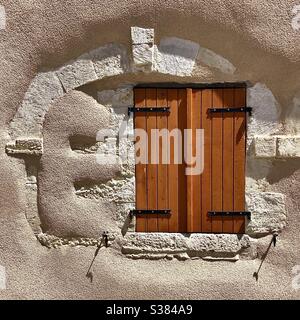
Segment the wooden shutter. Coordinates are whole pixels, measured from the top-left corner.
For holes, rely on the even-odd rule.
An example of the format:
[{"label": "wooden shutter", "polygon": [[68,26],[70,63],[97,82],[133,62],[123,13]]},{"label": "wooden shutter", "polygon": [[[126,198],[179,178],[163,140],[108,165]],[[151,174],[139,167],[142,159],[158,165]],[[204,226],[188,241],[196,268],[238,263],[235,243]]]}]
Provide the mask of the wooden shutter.
[{"label": "wooden shutter", "polygon": [[[136,164],[136,209],[145,210],[160,210],[171,209],[170,215],[156,214],[138,214],[136,219],[136,231],[143,232],[195,232],[218,233],[244,233],[245,223],[245,218],[233,216],[228,217],[220,216],[210,217],[208,213],[212,211],[222,212],[227,211],[233,212],[245,210],[244,204],[245,190],[245,150],[246,112],[237,112],[211,113],[209,109],[214,108],[230,108],[246,106],[246,88],[192,89],[171,89],[135,88],[135,107],[145,108],[170,107],[170,113],[156,112],[139,112],[134,115],[135,128],[140,128],[148,131],[148,155],[159,150],[160,158],[159,164]],[[174,141],[171,139],[170,152],[171,164],[161,164],[162,146],[161,142],[151,150],[151,129],[165,129],[171,130],[177,128],[181,130],[188,129],[204,129],[204,170],[201,175],[185,176],[185,164],[174,164]],[[194,138],[192,148],[196,147]]]}]

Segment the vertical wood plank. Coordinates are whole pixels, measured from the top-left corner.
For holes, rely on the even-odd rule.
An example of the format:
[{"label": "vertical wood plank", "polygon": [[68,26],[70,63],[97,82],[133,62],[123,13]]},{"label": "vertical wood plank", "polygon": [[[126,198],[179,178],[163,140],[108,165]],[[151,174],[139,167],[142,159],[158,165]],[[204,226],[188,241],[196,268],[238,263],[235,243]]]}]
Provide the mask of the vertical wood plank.
[{"label": "vertical wood plank", "polygon": [[[179,177],[180,173],[179,170],[180,166],[174,162],[176,156],[178,160],[178,155],[175,155],[175,143],[174,139],[170,139],[170,161],[168,173],[168,180],[169,202],[169,207],[171,210],[171,214],[169,220],[169,232],[178,232],[179,228],[179,181]],[[170,133],[174,130],[178,128],[179,115],[178,114],[178,93],[177,89],[167,89],[168,101],[168,105],[170,108],[170,112],[168,118],[168,129]]]},{"label": "vertical wood plank", "polygon": [[[246,117],[244,112],[239,113],[235,113],[234,118],[234,179],[234,211],[244,211],[245,209],[245,144]],[[234,101],[235,107],[241,107],[246,105],[246,89],[242,89],[238,88],[240,89],[235,89]],[[245,233],[245,217],[234,217],[234,233]]]},{"label": "vertical wood plank", "polygon": [[[234,211],[234,201],[233,178],[234,156],[234,130],[233,126],[234,122],[234,117],[232,113],[224,113],[223,116],[223,191],[222,189],[223,197],[223,211]],[[234,89],[223,89],[224,108],[234,106]],[[233,233],[233,217],[223,217],[223,233]]]},{"label": "vertical wood plank", "polygon": [[[147,202],[147,169],[145,164],[139,163],[135,165],[136,189],[136,209],[148,209]],[[145,89],[139,88],[134,90],[134,100],[135,106],[142,108],[146,106],[145,93]],[[138,113],[134,114],[134,127],[137,129],[142,129],[147,130],[146,112]],[[136,215],[136,232],[143,232],[147,231],[147,222],[145,217],[141,215]],[[139,150],[135,150],[136,153]],[[146,150],[147,154],[149,152]],[[134,138],[137,139],[137,137]]]},{"label": "vertical wood plank", "polygon": [[[157,164],[151,163],[151,155],[157,154],[157,144],[152,145],[152,141],[151,136],[152,130],[157,128],[157,114],[154,112],[147,112],[147,123],[148,145],[148,154],[147,177],[147,187],[148,209],[151,210],[151,209],[156,210],[157,208]],[[158,232],[158,227],[157,223],[158,218],[157,214],[146,214],[147,224],[147,232]],[[146,107],[157,107],[157,100],[156,89],[148,88],[150,89],[146,89]]]},{"label": "vertical wood plank", "polygon": [[[183,160],[182,163],[178,165],[178,175],[179,173],[178,182],[179,205],[178,216],[178,232],[187,232],[187,181],[185,173],[186,166]],[[178,89],[178,127],[181,131],[183,136],[184,131],[187,127],[187,89]],[[182,158],[184,161],[184,148],[182,148]]]},{"label": "vertical wood plank", "polygon": [[[194,190],[193,185],[193,177],[190,175],[186,175],[187,187],[187,232],[192,232],[193,230],[193,209],[194,211],[193,203],[194,193],[193,195]],[[193,130],[193,90],[191,89],[187,89],[187,125],[186,129],[191,130]],[[185,146],[191,153],[193,150],[193,141],[191,140],[185,140],[186,146]],[[190,166],[189,162],[186,166]]]},{"label": "vertical wood plank", "polygon": [[208,233],[212,232],[212,218],[208,216],[208,211],[211,211],[211,198],[212,200],[211,191],[211,140],[211,136],[212,127],[211,129],[212,120],[211,115],[207,110],[212,107],[212,89],[206,89],[202,91],[202,127],[204,131],[204,170],[202,174],[202,211],[202,232]]},{"label": "vertical wood plank", "polygon": [[[217,113],[212,116],[212,136],[211,140],[212,148],[212,164],[211,171],[212,179],[211,177],[212,186],[211,190],[212,202],[212,211],[222,211],[222,161],[223,157],[222,148],[222,114]],[[219,108],[223,108],[223,89],[213,89],[213,107]],[[222,217],[212,217],[212,232],[217,233],[221,233],[223,229],[222,228]]]},{"label": "vertical wood plank", "polygon": [[[154,107],[168,105],[172,111],[169,115],[154,113],[135,113],[134,118],[135,128],[145,129],[148,134],[148,148],[147,153],[150,161],[151,152],[160,152],[159,164],[136,164],[136,209],[171,209],[171,215],[167,217],[156,215],[137,215],[136,220],[136,230],[140,232],[184,232],[245,233],[245,217],[231,217],[208,217],[208,211],[245,211],[245,143],[246,118],[245,113],[216,113],[212,115],[207,112],[208,108],[237,107],[246,106],[246,89],[205,89],[201,90],[181,89],[145,89],[139,88],[134,90],[135,96],[134,100],[137,107]],[[182,130],[189,128],[193,129],[193,143],[191,147],[195,156],[195,128],[204,128],[204,170],[201,176],[185,176],[186,167],[185,162],[179,165],[174,163],[174,140],[170,139],[170,165],[162,164],[162,150],[162,140],[151,149],[151,129],[173,129],[178,128]],[[184,148],[181,154],[184,160]]]},{"label": "vertical wood plank", "polygon": [[[169,206],[168,195],[169,195],[168,190],[168,170],[169,164],[163,164],[163,156],[168,156],[168,145],[163,145],[162,139],[160,139],[158,148],[159,154],[159,162],[157,170],[158,180],[158,188],[157,193],[158,197],[157,202],[158,200],[158,206],[157,204],[158,209],[169,209],[168,204]],[[169,232],[169,217],[161,215],[162,216],[158,216],[158,232]],[[162,107],[167,105],[167,89],[157,89],[157,107]],[[157,113],[157,129],[161,130],[162,129],[168,129],[168,119],[167,114],[163,113]]]},{"label": "vertical wood plank", "polygon": [[202,217],[202,232],[211,232],[212,228],[212,218],[208,216],[208,213],[211,209],[211,155],[211,125],[212,119],[208,109],[212,107],[212,89],[206,89],[202,91],[201,103],[202,111],[202,128],[204,131],[204,169],[201,177],[202,201],[201,215]]},{"label": "vertical wood plank", "polygon": [[[193,194],[192,197],[192,225],[191,232],[201,232],[201,202],[202,198],[201,181],[201,174],[191,176]],[[201,128],[201,90],[193,89],[192,94],[192,108],[191,112],[192,132],[192,146],[193,156],[196,156],[196,148],[199,148],[196,143],[196,130]]]}]

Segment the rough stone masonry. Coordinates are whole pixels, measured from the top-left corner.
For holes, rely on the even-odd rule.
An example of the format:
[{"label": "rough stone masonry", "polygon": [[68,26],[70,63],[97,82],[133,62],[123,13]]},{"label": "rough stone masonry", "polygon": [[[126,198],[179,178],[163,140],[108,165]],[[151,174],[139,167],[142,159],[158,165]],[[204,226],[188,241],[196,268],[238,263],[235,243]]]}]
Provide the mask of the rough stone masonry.
[{"label": "rough stone masonry", "polygon": [[[300,123],[299,53],[300,48],[296,3],[287,0],[251,1],[228,1],[214,0],[188,1],[158,0],[90,1],[87,6],[82,0],[62,1],[4,1],[2,3],[6,14],[5,29],[0,29],[0,138],[1,179],[0,198],[0,268],[2,272],[1,299],[206,299],[299,299],[299,291],[295,285],[299,274],[300,182],[299,147]],[[116,135],[119,121],[126,118],[126,105],[132,105],[132,89],[135,84],[154,82],[201,83],[232,82],[247,81],[248,103],[253,109],[253,116],[248,118],[247,161],[246,174],[247,202],[254,214],[242,239],[234,235],[138,234],[134,232],[134,220],[128,219],[128,210],[133,206],[135,181],[131,161],[101,173],[99,167],[89,166],[100,148],[109,153],[115,143],[117,150],[131,147],[131,143],[121,145],[115,138],[96,141],[96,121],[110,128]],[[101,246],[101,226],[110,227],[108,247]],[[273,232],[279,232],[277,244],[265,255]],[[266,258],[256,281],[252,274],[258,270],[262,257]],[[67,211],[73,200],[78,211]],[[87,271],[93,259],[93,264],[87,277]]]},{"label": "rough stone masonry", "polygon": [[[96,153],[108,149],[108,141],[92,145],[75,148],[69,146],[66,140],[67,136],[95,137],[100,124],[106,117],[104,112],[108,111],[109,119],[106,123],[116,136],[109,140],[111,144],[116,144],[122,122],[127,121],[128,130],[133,132],[133,124],[127,114],[128,107],[133,105],[132,85],[122,86],[116,89],[104,90],[97,93],[99,104],[82,94],[72,93],[74,89],[103,78],[129,73],[158,73],[193,77],[194,64],[203,63],[226,74],[234,74],[236,68],[226,59],[194,42],[174,37],[162,39],[158,47],[154,41],[154,29],[131,27],[133,61],[131,62],[124,46],[114,43],[108,44],[84,54],[66,64],[57,70],[39,74],[33,81],[26,94],[23,102],[11,124],[11,136],[16,139],[6,145],[7,154],[17,154],[41,156],[42,171],[39,173],[38,184],[39,191],[38,202],[39,211],[35,213],[37,223],[41,222],[42,234],[37,234],[38,239],[50,246],[53,239],[53,245],[73,243],[83,244],[76,239],[92,239],[84,243],[96,244],[101,230],[112,233],[122,248],[122,252],[133,258],[190,257],[236,259],[240,257],[256,258],[256,238],[281,231],[286,225],[285,196],[279,193],[257,191],[253,192],[250,187],[246,197],[247,207],[253,214],[245,232],[253,238],[239,238],[234,235],[201,235],[193,236],[193,241],[187,240],[184,235],[176,234],[143,235],[132,233],[129,237],[125,236],[124,225],[128,224],[126,231],[134,231],[134,221],[129,221],[128,211],[134,206],[135,193],[134,172],[134,149],[133,142],[129,140],[113,147],[119,154],[125,150],[130,156],[121,168],[114,170],[108,165],[96,175],[97,169],[93,170]],[[282,158],[299,157],[299,136],[278,135],[281,129],[279,105],[272,93],[264,84],[258,83],[248,89],[248,103],[253,109],[253,114],[248,125],[248,158]],[[89,171],[81,169],[69,176],[67,167],[62,167],[62,172],[54,174],[57,160],[62,157],[70,158],[70,168],[74,171],[73,161],[82,161],[85,167],[89,162]],[[76,185],[79,176],[96,181],[93,185]],[[76,110],[73,105],[77,98],[86,101],[86,107],[81,103]],[[58,194],[62,201],[61,205],[50,200]],[[103,219],[99,219],[94,213],[102,211]],[[65,185],[69,178],[69,187],[62,189],[58,186]],[[95,116],[99,112],[100,118],[95,122]],[[76,193],[71,188],[75,182]],[[255,182],[249,177],[250,185]],[[96,110],[104,107],[102,113]],[[92,120],[96,128],[92,130]],[[60,115],[63,108],[65,116]],[[53,105],[49,114],[50,103]],[[62,240],[56,241],[58,235]],[[36,225],[34,230],[40,230]],[[158,238],[160,246],[156,245]]]}]

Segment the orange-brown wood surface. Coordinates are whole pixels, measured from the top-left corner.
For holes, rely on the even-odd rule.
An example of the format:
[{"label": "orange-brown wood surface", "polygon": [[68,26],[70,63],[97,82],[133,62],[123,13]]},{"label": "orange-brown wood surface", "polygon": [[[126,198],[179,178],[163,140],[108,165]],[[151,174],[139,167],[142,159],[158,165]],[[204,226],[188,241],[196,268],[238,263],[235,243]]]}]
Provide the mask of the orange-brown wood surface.
[{"label": "orange-brown wood surface", "polygon": [[[159,162],[157,166],[158,185],[157,192],[157,209],[169,209],[169,194],[168,190],[169,186],[168,181],[168,164],[163,163],[163,159],[168,157],[168,149],[164,148],[163,147],[162,139],[159,139],[158,152],[159,150]],[[167,106],[167,101],[168,97],[167,93],[167,89],[157,89],[157,106],[160,107]],[[158,232],[169,232],[169,218],[162,215],[158,216]],[[163,113],[157,113],[157,129],[161,130],[162,129],[168,129],[168,117]]]},{"label": "orange-brown wood surface", "polygon": [[[148,209],[157,210],[157,193],[158,185],[157,168],[157,164],[152,164],[151,160],[156,157],[158,147],[157,144],[152,142],[153,135],[152,130],[157,128],[157,113],[151,112],[147,112],[147,123],[148,145],[148,159],[149,163],[147,165],[147,189]],[[158,231],[158,218],[156,214],[149,214],[146,216],[147,222],[147,232],[153,232]],[[156,93],[156,89],[146,89],[146,107],[157,107]]]},{"label": "orange-brown wood surface", "polygon": [[[172,137],[172,130],[184,130],[186,127],[186,118],[187,98],[185,89],[139,89],[134,90],[135,96],[135,107],[152,107],[154,108],[166,106],[170,107],[171,113],[153,112],[145,112],[135,114],[135,128],[146,129],[148,136],[148,157],[149,163],[145,165],[141,164],[136,164],[136,209],[160,210],[167,209],[171,210],[171,215],[151,214],[137,215],[136,226],[136,230],[140,232],[186,232],[186,186],[185,165],[174,161],[179,158],[174,153],[176,149],[183,158],[183,150],[173,147],[178,146],[178,141]],[[168,148],[163,147],[163,140],[154,134],[153,129],[163,130],[164,129],[169,130],[170,136]],[[163,154],[166,160],[171,159],[169,164],[163,163]],[[152,162],[157,157],[159,163]]]},{"label": "orange-brown wood surface", "polygon": [[[188,190],[187,195],[188,199],[187,203],[188,207],[187,226],[188,224],[187,232],[201,232],[202,230],[201,212],[202,194],[202,190],[201,181],[202,177],[201,173],[200,174],[187,176],[187,188]],[[196,130],[201,128],[202,123],[201,114],[202,116],[201,107],[201,90],[194,90],[188,89],[187,92],[188,97],[187,100],[188,101],[187,116],[188,121],[187,124],[187,129],[191,129],[191,135],[192,139],[190,142],[188,147],[190,148],[192,156],[195,157],[196,155],[196,148],[200,146],[196,144]],[[191,164],[190,167],[195,168],[195,165]]]},{"label": "orange-brown wood surface", "polygon": [[[222,188],[223,198],[223,211],[234,211],[234,196],[233,189],[234,185],[233,182],[234,154],[234,130],[233,132],[234,117],[229,113],[223,113],[223,161],[222,165],[223,177]],[[234,106],[234,89],[227,89],[223,91],[223,108]],[[233,233],[233,217],[223,217],[223,233]]]},{"label": "orange-brown wood surface", "polygon": [[[148,209],[147,198],[147,165],[139,163],[135,165],[136,187],[136,209]],[[134,118],[134,122],[135,128],[139,128],[142,129],[147,130],[147,113],[142,112],[135,114]],[[135,89],[135,106],[140,107],[146,107],[146,102],[145,89]],[[147,220],[145,216],[138,215],[136,218],[136,231],[143,232],[147,231]],[[136,152],[140,152],[140,150],[136,150]]]},{"label": "orange-brown wood surface", "polygon": [[[166,106],[170,107],[170,113],[152,112],[135,114],[135,128],[145,129],[148,133],[148,149],[149,161],[155,159],[158,152],[159,163],[136,164],[136,209],[171,209],[171,214],[167,216],[160,214],[137,215],[136,230],[142,232],[189,232],[222,233],[244,233],[245,217],[208,217],[208,211],[245,211],[245,160],[246,116],[244,112],[232,113],[209,113],[208,108],[242,107],[246,105],[246,89],[160,89],[135,89],[135,106],[140,107],[157,107]],[[191,149],[192,155],[196,156],[196,129],[204,129],[204,171],[198,175],[186,176],[186,163],[179,164],[175,162],[179,155],[174,152],[179,152],[184,160],[184,146],[178,148],[181,141],[176,141],[172,136],[173,129],[182,131],[183,142],[183,129],[192,129],[192,139],[186,147]],[[150,134],[152,129],[168,129],[170,134],[168,148],[163,148],[162,139]],[[163,152],[166,159],[170,159],[169,164],[163,163]],[[160,142],[151,144],[152,140]]]},{"label": "orange-brown wood surface", "polygon": [[[212,148],[211,155],[211,190],[212,206],[211,210],[216,211],[222,211],[222,176],[223,142],[223,128],[222,113],[217,113],[212,116],[212,120],[211,141]],[[213,89],[212,107],[221,108],[223,107],[223,89]],[[212,220],[212,233],[222,233],[222,217],[214,217]]]},{"label": "orange-brown wood surface", "polygon": [[[186,232],[192,232],[193,230],[193,200],[194,196],[193,181],[193,176],[189,175],[186,176],[187,196],[187,227]],[[193,107],[193,90],[191,89],[187,89],[187,123],[186,128],[188,129],[192,129],[193,125],[194,110]],[[189,140],[184,140],[186,144],[183,148],[186,148],[186,155],[188,152],[192,153],[194,147],[193,142],[190,138]],[[188,163],[187,163],[187,167],[193,167]],[[184,160],[187,161],[187,159]]]},{"label": "orange-brown wood surface", "polygon": [[[169,219],[169,232],[179,232],[179,175],[179,165],[174,162],[175,156],[175,140],[171,138],[170,143],[170,163],[168,166],[168,205],[171,212]],[[168,101],[168,105],[170,108],[170,113],[168,117],[168,129],[170,133],[178,128],[178,90],[168,89],[167,91]],[[178,158],[178,152],[177,155]]]},{"label": "orange-brown wood surface", "polygon": [[[182,164],[178,165],[178,195],[179,199],[178,218],[178,232],[187,232],[187,181],[185,173],[186,167],[183,160]],[[185,89],[178,89],[178,127],[182,134],[182,141],[183,139],[183,133],[187,126],[187,94]],[[184,147],[182,147],[182,159],[184,160]]]},{"label": "orange-brown wood surface", "polygon": [[211,162],[211,154],[212,148],[211,141],[212,125],[212,121],[211,114],[207,111],[212,105],[212,100],[213,94],[212,89],[202,90],[202,128],[204,131],[204,169],[202,175],[202,205],[201,209],[202,225],[202,232],[210,233],[212,230],[212,218],[208,216],[208,213],[211,209]]}]

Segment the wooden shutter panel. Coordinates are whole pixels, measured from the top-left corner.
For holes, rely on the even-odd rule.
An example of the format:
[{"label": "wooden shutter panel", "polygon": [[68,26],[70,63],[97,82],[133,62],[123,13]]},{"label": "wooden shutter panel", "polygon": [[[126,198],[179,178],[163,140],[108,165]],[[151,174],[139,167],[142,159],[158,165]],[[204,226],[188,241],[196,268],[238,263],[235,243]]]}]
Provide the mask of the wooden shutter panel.
[{"label": "wooden shutter panel", "polygon": [[[148,209],[147,188],[147,168],[146,164],[139,163],[135,165],[136,185],[136,209]],[[140,108],[146,107],[146,89],[135,89],[134,93],[135,97],[135,106]],[[142,129],[147,130],[147,122],[146,113],[142,112],[134,115],[134,124],[135,128],[139,128]],[[138,216],[136,219],[136,230],[142,232],[147,232],[147,218]]]},{"label": "wooden shutter panel", "polygon": [[[136,209],[157,210],[171,209],[171,214],[167,216],[159,214],[145,214],[137,215],[136,230],[142,232],[190,232],[223,233],[244,233],[245,225],[245,217],[221,216],[210,217],[208,212],[213,211],[223,212],[228,211],[232,212],[245,210],[245,144],[246,112],[209,113],[209,108],[234,108],[246,106],[246,88],[192,89],[152,89],[136,88],[135,93],[135,106],[140,108],[151,107],[155,108],[167,106],[171,109],[169,114],[158,112],[139,112],[134,115],[135,128],[145,129],[149,133],[148,146],[148,155],[155,151],[160,153],[160,164],[136,164]],[[204,170],[201,175],[185,176],[185,164],[174,164],[174,141],[171,139],[170,152],[171,164],[161,164],[162,146],[161,142],[151,150],[151,129],[165,129],[171,130],[177,128],[181,130],[188,129],[204,129]],[[196,147],[194,138],[192,148]]]},{"label": "wooden shutter panel", "polygon": [[[244,233],[245,225],[245,216],[218,216],[210,217],[208,212],[212,211],[221,212],[239,212],[245,210],[245,179],[246,133],[246,112],[223,112],[211,113],[209,109],[214,108],[237,108],[246,106],[246,88],[218,88],[216,89],[199,89],[187,90],[188,98],[188,118],[187,127],[194,130],[198,128],[204,129],[204,170],[202,174],[198,176],[192,176],[188,178],[188,189],[187,193],[190,198],[188,201],[188,232],[237,233]],[[195,148],[195,139],[193,142],[193,148]]]},{"label": "wooden shutter panel", "polygon": [[[174,142],[172,138],[170,148],[171,164],[162,164],[162,139],[156,147],[160,155],[160,159],[159,164],[136,164],[136,210],[158,210],[171,209],[171,215],[153,214],[138,214],[136,218],[136,230],[140,232],[186,232],[186,180],[184,164],[174,164]],[[185,89],[153,89],[135,88],[134,93],[135,107],[146,108],[152,107],[154,108],[168,106],[170,109],[170,113],[153,112],[139,112],[134,114],[134,127],[146,130],[148,134],[148,153],[149,159],[151,154],[151,143],[151,129],[167,129],[171,131],[176,128],[184,129],[186,126],[186,106],[187,98]]]}]

